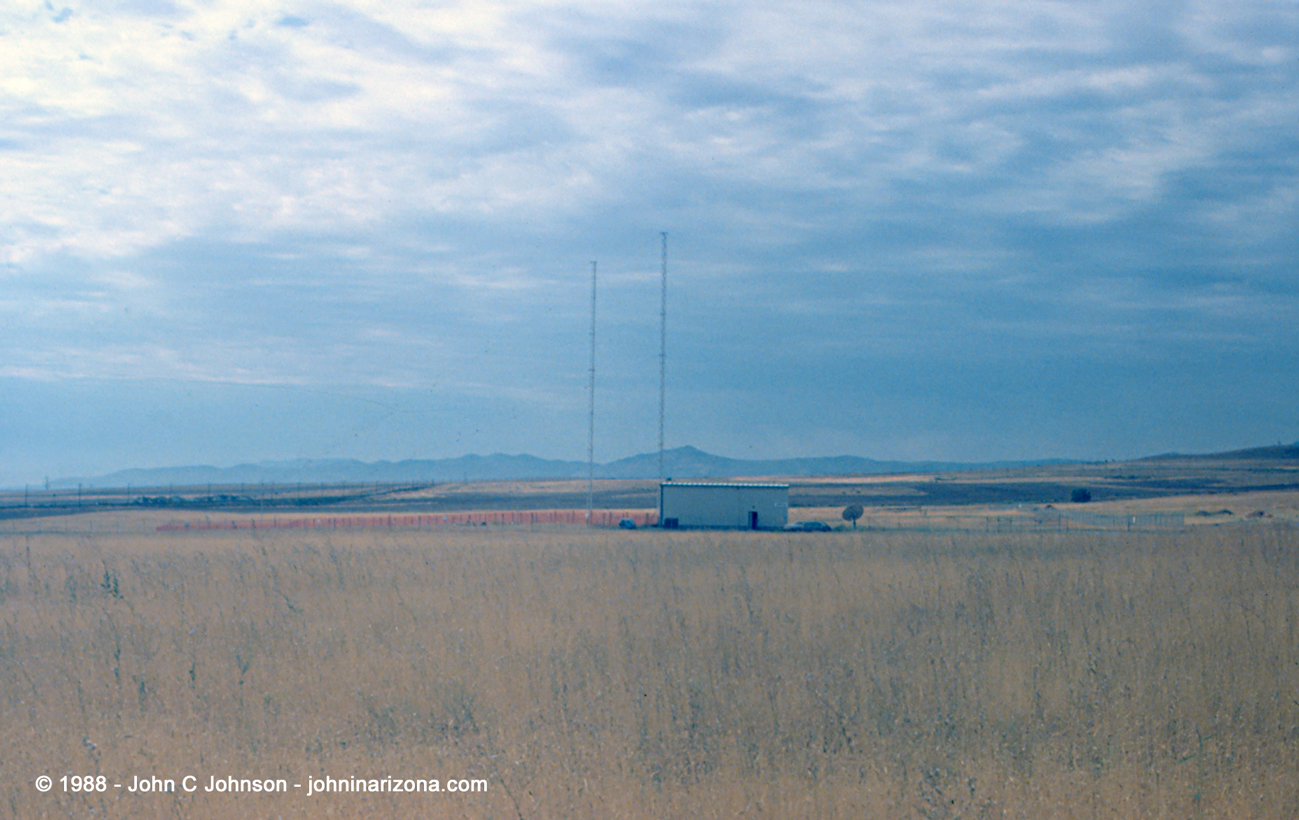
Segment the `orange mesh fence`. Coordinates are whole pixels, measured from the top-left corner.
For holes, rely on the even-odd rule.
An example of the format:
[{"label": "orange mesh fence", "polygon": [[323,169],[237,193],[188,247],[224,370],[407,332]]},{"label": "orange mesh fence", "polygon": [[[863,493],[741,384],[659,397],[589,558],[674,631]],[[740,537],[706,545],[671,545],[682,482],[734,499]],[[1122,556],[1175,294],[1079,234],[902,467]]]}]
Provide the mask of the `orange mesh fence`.
[{"label": "orange mesh fence", "polygon": [[227,519],[206,517],[200,521],[170,521],[157,527],[157,531],[292,529],[414,528],[503,524],[509,525],[588,524],[599,527],[615,527],[624,519],[631,519],[639,528],[657,524],[657,510],[595,510],[589,523],[586,509],[565,509],[558,510],[448,512],[444,513],[286,517],[282,516],[265,516]]}]

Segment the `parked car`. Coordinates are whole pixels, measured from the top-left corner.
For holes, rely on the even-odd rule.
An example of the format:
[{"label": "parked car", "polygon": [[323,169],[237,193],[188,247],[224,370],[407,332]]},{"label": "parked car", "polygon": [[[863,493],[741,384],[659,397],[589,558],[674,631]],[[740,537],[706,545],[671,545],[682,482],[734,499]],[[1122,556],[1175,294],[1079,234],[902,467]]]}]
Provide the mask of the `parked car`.
[{"label": "parked car", "polygon": [[637,529],[636,522],[630,518],[624,518],[619,521],[618,526],[623,529]]},{"label": "parked car", "polygon": [[785,531],[804,532],[827,532],[832,531],[831,527],[823,522],[817,521],[806,521],[791,523],[785,526]]}]

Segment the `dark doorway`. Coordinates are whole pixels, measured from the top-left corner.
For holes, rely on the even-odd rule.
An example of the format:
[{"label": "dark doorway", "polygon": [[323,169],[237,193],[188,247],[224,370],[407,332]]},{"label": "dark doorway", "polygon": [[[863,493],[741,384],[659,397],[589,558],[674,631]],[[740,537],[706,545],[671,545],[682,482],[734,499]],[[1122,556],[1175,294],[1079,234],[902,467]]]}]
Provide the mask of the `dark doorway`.
[{"label": "dark doorway", "polygon": [[749,529],[754,530],[758,529],[758,511],[749,511]]}]

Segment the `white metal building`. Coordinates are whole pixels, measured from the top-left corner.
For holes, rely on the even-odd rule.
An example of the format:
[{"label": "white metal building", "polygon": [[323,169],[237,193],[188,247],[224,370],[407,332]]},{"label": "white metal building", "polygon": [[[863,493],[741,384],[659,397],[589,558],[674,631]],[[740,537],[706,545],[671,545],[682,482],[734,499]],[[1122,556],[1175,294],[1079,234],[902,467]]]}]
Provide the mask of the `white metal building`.
[{"label": "white metal building", "polygon": [[664,528],[782,529],[788,521],[789,484],[662,482],[660,488],[659,523]]}]

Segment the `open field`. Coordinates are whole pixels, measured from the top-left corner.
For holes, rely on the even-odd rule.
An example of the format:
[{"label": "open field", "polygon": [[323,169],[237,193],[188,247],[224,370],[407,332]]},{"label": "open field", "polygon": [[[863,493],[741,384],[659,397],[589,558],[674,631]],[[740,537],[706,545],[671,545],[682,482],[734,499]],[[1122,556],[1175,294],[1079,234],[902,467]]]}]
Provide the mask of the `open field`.
[{"label": "open field", "polygon": [[[84,516],[75,531],[51,532],[37,521],[9,521],[0,539],[0,815],[19,817],[362,817],[577,818],[745,817],[1289,818],[1299,813],[1299,529],[1267,518],[1165,532],[958,533],[891,531],[819,534],[646,532],[504,527],[474,530],[152,532],[157,513]],[[304,794],[309,779],[326,777],[484,779],[487,791],[468,794]],[[278,778],[303,786],[286,794],[129,794],[132,777],[180,777]],[[124,786],[86,795],[61,792],[63,774],[101,775]],[[43,773],[56,779],[45,795],[32,784]]]},{"label": "open field", "polygon": [[[969,531],[1069,531],[1095,529],[1162,529],[1188,527],[1212,527],[1247,522],[1299,524],[1299,492],[1287,491],[1239,491],[1227,493],[1176,495],[1085,503],[1031,504],[977,504],[934,506],[909,505],[904,503],[866,507],[864,516],[858,521],[858,530]],[[848,526],[841,518],[843,506],[793,507],[790,512],[791,521],[819,520],[837,526]]]},{"label": "open field", "polygon": [[[1068,504],[1073,489],[1087,488],[1096,503],[1139,508],[1154,500],[1195,496],[1226,499],[1245,493],[1299,493],[1299,447],[1271,447],[1211,457],[1181,456],[1118,462],[1033,465],[993,470],[816,477],[755,476],[751,479],[790,483],[792,508],[830,508],[858,504],[870,509],[908,508],[929,510],[955,508],[979,517],[1010,508]],[[516,480],[406,484],[258,484],[112,488],[99,490],[0,490],[0,520],[123,510],[172,510],[178,513],[270,515],[291,513],[333,515],[389,513],[393,514],[586,509],[587,489],[585,480]],[[598,509],[656,509],[658,501],[658,481],[646,479],[600,479],[594,484],[594,506]]]}]

